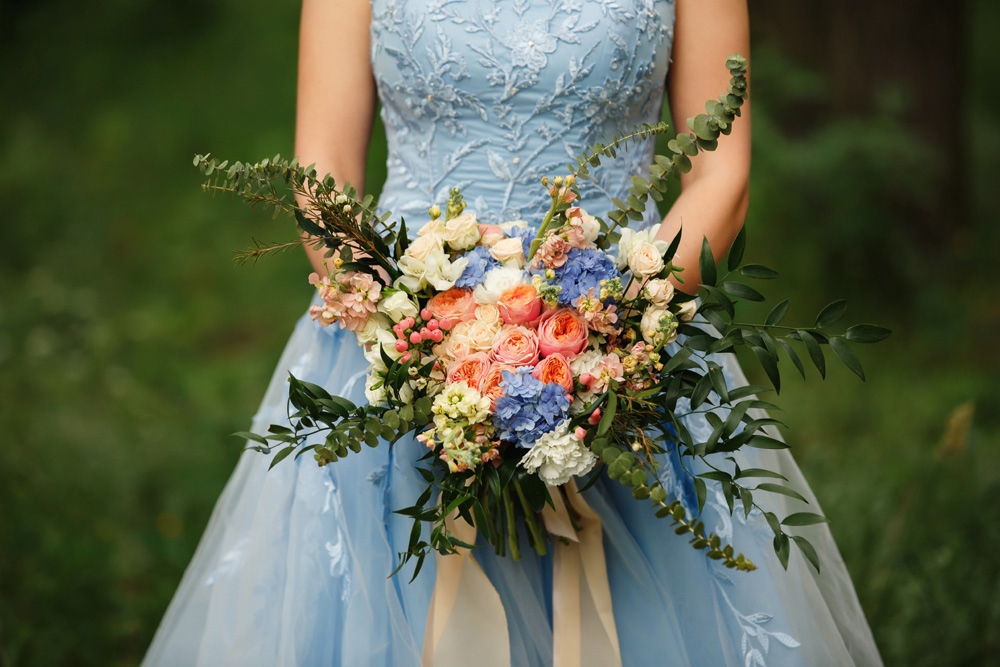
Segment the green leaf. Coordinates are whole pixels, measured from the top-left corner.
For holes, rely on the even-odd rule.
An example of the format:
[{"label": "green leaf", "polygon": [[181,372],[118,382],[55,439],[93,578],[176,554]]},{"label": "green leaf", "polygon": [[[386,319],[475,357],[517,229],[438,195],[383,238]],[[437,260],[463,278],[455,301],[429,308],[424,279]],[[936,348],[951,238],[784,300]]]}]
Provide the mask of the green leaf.
[{"label": "green leaf", "polygon": [[268,445],[267,440],[263,437],[257,434],[251,432],[245,431],[239,431],[241,432],[236,432],[230,435],[257,442],[266,446]]},{"label": "green leaf", "polygon": [[768,326],[774,326],[780,324],[786,315],[790,305],[790,300],[787,299],[774,306],[768,314],[765,320],[765,324]]},{"label": "green leaf", "polygon": [[762,347],[752,346],[752,350],[774,387],[776,393],[780,393],[780,374],[778,370],[776,355],[772,355],[769,351]]},{"label": "green leaf", "polygon": [[748,264],[739,269],[740,274],[747,278],[758,279],[764,279],[764,280],[777,278],[779,275],[777,271],[765,266],[757,264]]},{"label": "green leaf", "polygon": [[825,358],[822,350],[817,340],[809,331],[800,329],[796,332],[805,345],[809,354],[821,377],[825,379]]},{"label": "green leaf", "polygon": [[821,329],[831,326],[841,320],[846,313],[847,307],[847,300],[837,300],[829,304],[821,310],[816,320],[816,328]]},{"label": "green leaf", "polygon": [[736,479],[740,479],[748,477],[763,477],[776,478],[788,481],[783,475],[763,468],[748,468],[740,471]]},{"label": "green leaf", "polygon": [[780,440],[769,436],[758,435],[751,438],[747,443],[748,446],[760,449],[784,449],[788,448],[788,445]]},{"label": "green leaf", "polygon": [[826,517],[815,513],[807,512],[799,512],[788,515],[781,523],[787,526],[805,526],[826,523],[829,521]]},{"label": "green leaf", "polygon": [[280,462],[290,455],[295,448],[294,446],[288,446],[275,454],[269,466],[269,470],[273,468]]},{"label": "green leaf", "polygon": [[707,488],[705,482],[701,479],[694,477],[693,482],[695,487],[698,506],[698,513],[701,514],[705,505],[707,493]]},{"label": "green leaf", "polygon": [[746,243],[746,226],[743,225],[734,240],[729,252],[727,266],[729,271],[734,271],[739,265],[742,260],[744,254]]},{"label": "green leaf", "polygon": [[787,570],[789,557],[790,553],[789,540],[788,536],[779,533],[774,539],[774,550],[783,568]]},{"label": "green leaf", "polygon": [[875,325],[869,324],[860,324],[848,328],[845,334],[845,338],[851,342],[862,343],[877,343],[889,337],[893,333],[889,329]]},{"label": "green leaf", "polygon": [[384,413],[382,419],[383,424],[393,431],[398,430],[401,424],[399,416],[396,412],[389,410]]},{"label": "green leaf", "polygon": [[604,435],[610,427],[614,418],[617,406],[617,395],[613,392],[609,392],[608,400],[598,425],[597,434],[599,436]]},{"label": "green leaf", "polygon": [[808,503],[808,500],[800,494],[792,489],[778,484],[766,482],[758,485],[754,490],[759,490],[781,494]]},{"label": "green leaf", "polygon": [[796,544],[810,563],[816,569],[817,573],[820,573],[820,563],[818,555],[812,544],[805,538],[801,536],[793,536],[791,538]]},{"label": "green leaf", "polygon": [[836,355],[847,367],[864,381],[865,377],[861,363],[847,342],[842,337],[834,337],[830,339],[830,347]]},{"label": "green leaf", "polygon": [[760,302],[765,301],[765,297],[760,292],[746,284],[737,282],[728,281],[722,284],[722,289],[729,294],[738,298],[750,301]]},{"label": "green leaf", "polygon": [[802,377],[805,378],[805,372],[804,367],[793,347],[784,338],[779,338],[777,342],[799,372]]},{"label": "green leaf", "polygon": [[701,283],[706,285],[715,286],[717,278],[716,266],[712,251],[706,235],[703,240],[700,258],[699,267],[701,275]]},{"label": "green leaf", "polygon": [[748,518],[753,505],[752,494],[749,489],[742,489],[740,493],[741,500],[744,508],[745,518]]}]

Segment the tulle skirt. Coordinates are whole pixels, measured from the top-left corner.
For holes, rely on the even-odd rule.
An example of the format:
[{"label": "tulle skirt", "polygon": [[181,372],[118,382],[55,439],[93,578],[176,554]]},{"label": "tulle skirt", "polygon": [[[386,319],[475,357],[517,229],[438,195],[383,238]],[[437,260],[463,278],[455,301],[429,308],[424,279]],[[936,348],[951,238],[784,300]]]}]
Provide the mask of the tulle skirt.
[{"label": "tulle skirt", "polygon": [[[419,666],[436,566],[432,557],[412,583],[407,570],[389,578],[407,544],[412,521],[391,511],[411,505],[425,486],[412,465],[426,450],[413,439],[362,451],[321,469],[308,454],[268,469],[271,457],[252,451],[245,452],[219,500],[199,546],[143,663],[148,666]],[[878,665],[882,663],[842,561],[826,525],[792,529],[813,541],[823,565],[818,575],[794,547],[787,572],[780,567],[771,545],[772,535],[760,511],[730,515],[721,489],[710,482],[702,521],[760,568],[752,573],[733,572],[695,551],[626,488],[605,476],[583,494],[600,518],[614,612],[624,665],[771,666]],[[321,328],[303,315],[283,354],[251,428],[263,434],[271,423],[287,424],[287,374],[321,385],[357,403],[363,403],[366,363],[351,332]],[[528,667],[552,665],[552,555],[539,556],[522,542],[522,561],[496,556],[490,548],[475,550],[475,557],[499,593],[506,613],[512,665]],[[740,467],[765,467],[782,473],[810,504],[788,498],[757,498],[780,516],[797,511],[821,511],[788,451],[752,449],[735,454]],[[666,455],[660,481],[691,510],[697,510],[692,486]],[[716,354],[731,386],[746,382],[733,356]],[[683,418],[696,441],[704,441],[711,427],[701,414]],[[474,661],[476,637],[469,637],[470,661]]]}]

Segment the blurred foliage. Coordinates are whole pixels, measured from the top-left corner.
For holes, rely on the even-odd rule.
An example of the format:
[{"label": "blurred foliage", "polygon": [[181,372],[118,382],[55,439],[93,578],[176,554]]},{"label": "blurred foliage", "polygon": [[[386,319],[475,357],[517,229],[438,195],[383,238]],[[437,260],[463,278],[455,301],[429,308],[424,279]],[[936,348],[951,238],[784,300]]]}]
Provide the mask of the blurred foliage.
[{"label": "blurred foliage", "polygon": [[[204,151],[250,159],[292,151],[298,7],[250,0],[179,1],[105,0],[98,7],[58,0],[0,1],[1,53],[9,65],[0,81],[4,111],[0,138],[0,415],[0,665],[129,665],[141,659],[242,447],[229,433],[246,428],[292,325],[310,299],[305,259],[289,254],[239,270],[230,258],[252,238],[290,239],[293,227],[205,196],[189,160]],[[797,459],[820,497],[888,665],[976,665],[1000,662],[1000,568],[994,555],[1000,550],[1000,391],[995,333],[1000,325],[1000,295],[993,285],[999,206],[992,192],[1000,151],[998,71],[990,49],[1000,7],[976,0],[968,23],[967,91],[958,119],[969,147],[968,220],[934,262],[908,234],[907,209],[938,183],[940,160],[907,128],[903,111],[920,100],[920,90],[884,86],[870,115],[836,116],[816,127],[796,127],[794,115],[830,103],[833,92],[824,73],[802,68],[767,43],[755,43],[753,58],[755,148],[749,258],[779,268],[793,307],[788,321],[810,314],[831,298],[850,298],[852,320],[883,323],[897,331],[889,343],[859,351],[871,380],[865,385],[839,366],[824,383],[801,384],[787,368],[781,398]],[[381,183],[385,146],[376,139],[368,182]]]}]

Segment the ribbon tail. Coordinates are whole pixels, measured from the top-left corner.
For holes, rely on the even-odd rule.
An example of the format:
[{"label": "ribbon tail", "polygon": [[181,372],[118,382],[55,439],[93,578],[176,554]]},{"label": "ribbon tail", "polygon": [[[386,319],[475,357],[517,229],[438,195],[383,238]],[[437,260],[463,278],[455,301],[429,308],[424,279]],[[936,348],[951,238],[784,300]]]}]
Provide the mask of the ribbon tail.
[{"label": "ribbon tail", "polygon": [[[506,615],[501,598],[487,576],[468,549],[459,548],[459,553],[446,555],[436,554],[437,577],[432,595],[425,632],[421,667],[467,667],[470,661],[469,647],[471,638],[475,639],[477,667],[510,667],[510,650]],[[459,520],[456,511],[446,519],[446,526],[460,541],[471,544],[476,540],[476,528],[463,520]]]}]

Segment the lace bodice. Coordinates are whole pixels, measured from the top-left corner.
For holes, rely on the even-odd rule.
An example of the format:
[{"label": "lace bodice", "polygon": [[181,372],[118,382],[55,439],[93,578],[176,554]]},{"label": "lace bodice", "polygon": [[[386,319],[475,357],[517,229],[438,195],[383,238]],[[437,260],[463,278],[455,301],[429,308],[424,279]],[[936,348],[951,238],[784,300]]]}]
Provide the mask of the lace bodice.
[{"label": "lace bodice", "polygon": [[[420,222],[431,204],[445,204],[449,189],[459,187],[482,222],[537,219],[547,206],[547,199],[538,179],[565,174],[568,161],[606,134],[659,120],[673,35],[674,0],[372,0],[371,56],[388,142],[388,173],[380,205],[400,216]],[[581,187],[584,208],[602,217],[611,208],[610,197],[624,194],[632,175],[645,172],[652,158],[652,141],[595,170],[595,177]]]}]

